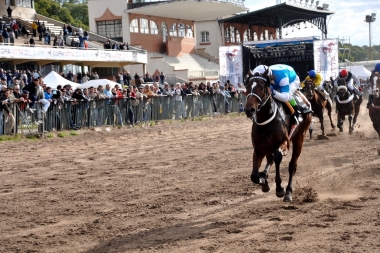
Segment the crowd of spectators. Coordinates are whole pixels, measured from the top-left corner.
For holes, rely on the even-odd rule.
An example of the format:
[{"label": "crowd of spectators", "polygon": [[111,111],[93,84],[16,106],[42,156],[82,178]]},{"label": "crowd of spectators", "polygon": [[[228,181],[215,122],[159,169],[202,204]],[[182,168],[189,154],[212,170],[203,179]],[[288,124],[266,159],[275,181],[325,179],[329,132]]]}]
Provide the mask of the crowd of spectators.
[{"label": "crowd of spectators", "polygon": [[103,48],[107,50],[107,49],[118,50],[129,50],[130,48],[129,43],[123,42],[112,42],[112,41],[108,39],[104,42],[103,47]]},{"label": "crowd of spectators", "polygon": [[[165,81],[162,85],[146,73],[144,81],[139,85],[132,82],[130,74],[126,71],[119,74],[117,79],[118,83],[113,89],[110,85],[78,89],[74,89],[71,85],[57,86],[56,90],[44,83],[39,71],[6,71],[0,68],[0,86],[1,90],[0,97],[1,110],[0,119],[0,134],[10,133],[3,126],[8,117],[13,117],[12,112],[17,111],[27,114],[33,115],[31,123],[41,124],[45,122],[44,131],[61,130],[62,125],[61,120],[64,116],[67,124],[66,128],[77,129],[83,126],[110,125],[116,124],[121,125],[128,124],[133,125],[139,122],[154,119],[177,119],[201,116],[211,111],[215,114],[231,112],[231,106],[233,101],[241,103],[242,95],[245,91],[244,85],[240,84],[236,87],[228,81],[224,84],[218,82],[201,82],[197,84],[192,82],[178,83],[170,85]],[[77,83],[85,82],[89,79],[99,79],[97,72],[83,74],[77,72]],[[71,81],[74,75],[70,72],[65,76],[62,72],[61,75]],[[149,84],[144,82],[154,80]]]}]

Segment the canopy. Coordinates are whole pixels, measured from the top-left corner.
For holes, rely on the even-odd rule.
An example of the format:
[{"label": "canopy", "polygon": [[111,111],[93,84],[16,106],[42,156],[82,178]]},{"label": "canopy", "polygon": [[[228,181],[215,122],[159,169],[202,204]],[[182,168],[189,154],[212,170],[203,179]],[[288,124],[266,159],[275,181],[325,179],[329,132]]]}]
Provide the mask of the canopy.
[{"label": "canopy", "polygon": [[364,79],[369,78],[371,76],[371,72],[362,65],[358,66],[348,66],[345,68],[354,74],[359,78]]},{"label": "canopy", "polygon": [[115,85],[119,85],[122,89],[123,86],[113,81],[106,79],[94,79],[96,80],[91,80],[81,84],[76,87],[82,89],[91,87],[98,88],[99,85],[102,85],[104,87],[108,84],[110,85],[111,89],[114,88]]},{"label": "canopy", "polygon": [[70,84],[74,89],[80,84],[72,82],[59,75],[59,74],[54,71],[51,71],[50,73],[43,78],[43,80],[47,87],[51,87],[52,89],[56,89],[58,85],[61,85],[62,87],[67,84]]}]

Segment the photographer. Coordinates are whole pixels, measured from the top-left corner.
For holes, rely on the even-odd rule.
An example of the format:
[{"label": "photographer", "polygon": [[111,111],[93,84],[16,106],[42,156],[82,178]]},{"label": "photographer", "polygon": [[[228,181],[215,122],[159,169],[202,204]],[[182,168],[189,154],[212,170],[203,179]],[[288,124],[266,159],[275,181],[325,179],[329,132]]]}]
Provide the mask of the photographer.
[{"label": "photographer", "polygon": [[74,118],[74,121],[76,118],[76,120],[75,124],[77,129],[80,129],[82,125],[82,112],[84,107],[85,109],[87,104],[88,105],[89,98],[85,95],[83,93],[81,89],[79,88],[77,88],[72,95],[72,100],[74,101],[72,104],[72,110]]}]

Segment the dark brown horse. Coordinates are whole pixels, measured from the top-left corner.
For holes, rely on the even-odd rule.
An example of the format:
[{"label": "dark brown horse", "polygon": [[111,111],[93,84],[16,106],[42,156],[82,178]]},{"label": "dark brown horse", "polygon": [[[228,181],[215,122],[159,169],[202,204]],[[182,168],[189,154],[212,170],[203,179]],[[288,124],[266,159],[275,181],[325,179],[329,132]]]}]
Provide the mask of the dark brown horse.
[{"label": "dark brown horse", "polygon": [[[305,94],[306,96],[311,105],[311,107],[314,113],[313,115],[317,117],[319,119],[321,126],[322,133],[323,137],[325,135],[324,126],[324,110],[327,109],[327,113],[330,120],[331,127],[335,129],[335,125],[333,123],[331,115],[332,107],[332,103],[330,99],[326,99],[319,93],[315,90],[315,86],[313,82],[314,81],[309,80],[305,82],[305,88],[304,86]],[[308,131],[310,132],[310,140],[312,137],[312,131]]]},{"label": "dark brown horse", "polygon": [[345,116],[348,116],[349,122],[349,133],[352,134],[360,109],[360,106],[363,100],[362,95],[355,101],[353,93],[352,95],[348,92],[347,85],[344,78],[338,78],[338,85],[336,97],[336,108],[338,115],[338,127],[341,133],[343,130],[343,123],[345,119]]},{"label": "dark brown horse", "polygon": [[373,87],[373,99],[372,103],[369,108],[369,115],[373,124],[373,126],[375,130],[378,134],[380,140],[380,98],[379,94],[380,84],[380,77],[376,82],[375,87]]},{"label": "dark brown horse", "polygon": [[[245,106],[245,112],[247,117],[251,118],[253,122],[251,135],[252,143],[254,148],[253,157],[253,168],[251,176],[252,183],[261,184],[263,192],[267,192],[270,190],[267,179],[269,170],[274,161],[276,168],[276,196],[280,198],[284,197],[283,201],[292,201],[292,181],[297,169],[297,161],[301,153],[302,148],[305,135],[311,123],[312,115],[310,114],[303,115],[303,120],[296,129],[290,139],[288,133],[288,127],[285,123],[279,106],[276,101],[272,98],[270,90],[270,83],[267,69],[262,75],[256,74],[253,76],[251,72],[246,82],[247,98]],[[290,141],[294,142],[292,156],[289,166],[289,181],[285,191],[281,184],[282,180],[280,174],[280,164],[284,155],[286,155],[289,149]],[[266,157],[267,163],[263,172],[258,172],[264,157]]]}]

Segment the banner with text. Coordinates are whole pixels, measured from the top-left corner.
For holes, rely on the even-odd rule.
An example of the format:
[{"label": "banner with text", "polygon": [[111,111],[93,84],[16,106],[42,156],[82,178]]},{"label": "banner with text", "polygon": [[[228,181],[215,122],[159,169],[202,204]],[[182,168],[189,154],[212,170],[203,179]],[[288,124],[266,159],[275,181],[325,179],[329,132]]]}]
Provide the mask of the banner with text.
[{"label": "banner with text", "polygon": [[224,47],[219,47],[219,55],[220,75],[220,79],[222,86],[228,80],[230,80],[230,83],[236,86],[243,81],[243,75],[242,52],[242,46],[226,46]]},{"label": "banner with text", "polygon": [[325,40],[318,40],[314,41],[314,61],[315,71],[321,74],[324,80],[328,81],[331,77],[335,78],[339,73],[339,50],[338,39],[327,39]]},{"label": "banner with text", "polygon": [[113,62],[122,62],[147,63],[147,55],[136,51],[116,51],[94,50],[76,49],[56,48],[34,47],[12,46],[0,45],[0,58],[15,59],[45,60],[51,60],[74,61],[78,62],[83,61],[90,61]]}]

